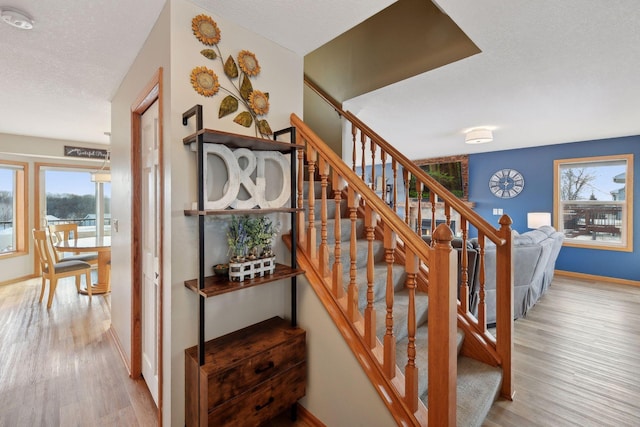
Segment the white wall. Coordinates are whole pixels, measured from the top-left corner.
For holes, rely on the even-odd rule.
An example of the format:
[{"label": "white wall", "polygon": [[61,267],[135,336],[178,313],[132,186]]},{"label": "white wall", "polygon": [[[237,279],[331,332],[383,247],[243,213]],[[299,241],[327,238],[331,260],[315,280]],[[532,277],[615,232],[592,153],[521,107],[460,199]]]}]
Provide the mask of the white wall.
[{"label": "white wall", "polygon": [[[230,55],[236,57],[240,50],[249,50],[255,54],[261,67],[260,74],[251,79],[255,89],[270,93],[270,111],[266,118],[273,130],[289,127],[290,112],[302,113],[302,58],[236,24],[186,2],[174,1],[172,9],[171,20],[172,36],[171,40],[172,94],[170,127],[172,135],[168,154],[171,164],[171,240],[166,242],[171,249],[171,283],[172,303],[171,326],[173,334],[171,354],[166,355],[172,359],[171,425],[184,425],[184,349],[197,344],[197,297],[183,286],[185,280],[197,277],[197,230],[198,218],[185,217],[183,211],[197,199],[195,154],[182,144],[182,138],[196,130],[193,118],[185,128],[181,121],[182,113],[196,104],[203,104],[204,127],[235,133],[254,135],[253,128],[247,129],[234,123],[232,115],[218,119],[219,104],[226,95],[221,91],[213,97],[206,98],[196,93],[190,85],[190,71],[197,66],[206,66],[217,73],[221,86],[231,90],[231,84],[224,74],[220,62],[206,59],[199,52],[206,47],[197,40],[191,30],[191,19],[202,12],[212,17],[218,25],[222,35],[219,46],[225,60]],[[275,315],[288,316],[288,281],[248,289],[215,297],[206,302],[206,338],[216,337]],[[212,217],[206,219],[205,243],[207,248],[207,275],[212,264],[227,260],[226,230],[229,217]],[[275,249],[282,263],[287,252],[279,238]],[[287,215],[276,215],[273,219],[282,221],[285,233],[289,228]]]},{"label": "white wall", "polygon": [[[213,97],[205,98],[194,92],[190,82],[190,71],[197,66],[207,66],[215,71],[223,87],[231,88],[219,62],[206,59],[199,53],[204,47],[191,32],[191,19],[199,14],[207,14],[217,22],[223,36],[219,45],[224,58],[245,49],[255,53],[262,70],[252,81],[255,88],[270,93],[270,111],[267,118],[273,130],[288,127],[291,111],[302,116],[303,66],[302,58],[234,23],[183,0],[170,0],[113,100],[112,109],[112,190],[113,196],[112,217],[120,220],[120,231],[113,235],[112,324],[130,358],[131,205],[130,106],[159,66],[164,67],[164,175],[165,179],[164,264],[163,274],[164,280],[164,425],[184,426],[184,350],[197,343],[198,297],[184,287],[184,281],[197,277],[198,218],[183,215],[197,197],[195,154],[181,141],[196,129],[192,118],[186,127],[182,125],[182,113],[196,104],[203,104],[204,127],[235,133],[253,135],[253,131],[233,123],[234,114],[218,120],[217,114],[220,101],[225,97],[222,91]],[[309,337],[310,382],[304,404],[319,418],[332,426],[348,419],[347,425],[375,425],[380,420],[388,421],[389,415],[352,356],[312,291],[301,284],[300,320]],[[289,281],[282,281],[215,297],[206,302],[206,339],[221,335],[276,315],[289,317]],[[206,267],[227,260],[226,230],[229,217],[207,217],[205,223]],[[288,262],[288,251],[277,238],[278,262]],[[283,233],[289,230],[288,215],[273,215],[272,219],[283,222]],[[339,363],[347,363],[344,368],[335,368]],[[343,378],[348,378],[349,384],[340,383]],[[328,347],[334,357],[327,357]],[[324,379],[329,374],[331,381]]]},{"label": "white wall", "polygon": [[396,423],[327,312],[305,277],[298,278],[299,300],[298,320],[300,327],[306,330],[308,373],[307,393],[300,403],[327,426],[336,427],[343,426],[348,427],[392,426]]},{"label": "white wall", "polygon": [[28,253],[23,255],[0,259],[0,283],[7,282],[34,274],[34,249],[31,234],[31,229],[40,227],[35,222],[35,163],[54,163],[63,165],[84,166],[89,165],[97,168],[102,165],[102,160],[89,160],[64,157],[64,145],[104,149],[109,147],[102,145],[90,143],[7,134],[0,134],[0,159],[23,162],[28,164],[28,211],[28,222],[27,226],[28,234]]},{"label": "white wall", "polygon": [[[165,124],[169,122],[169,109],[165,106],[170,103],[170,27],[169,23],[170,3],[167,3],[145,43],[112,99],[111,130],[112,158],[111,162],[112,180],[112,220],[119,220],[118,232],[112,229],[112,271],[111,316],[112,326],[121,344],[127,360],[131,361],[131,326],[132,228],[131,218],[132,206],[131,144],[131,107],[159,69],[163,68],[164,101],[165,107],[163,120]],[[170,321],[165,320],[163,333],[164,354],[170,354],[171,336]],[[171,293],[165,291],[163,298],[164,316],[166,320],[171,312]],[[164,389],[170,388],[170,359],[165,358],[164,363],[165,380]],[[167,213],[163,226],[166,233],[170,235],[170,212],[169,203],[166,199],[164,209]],[[168,255],[163,274],[165,281],[165,288],[169,288],[169,280],[171,259]],[[165,148],[173,143],[167,126],[163,135]],[[170,176],[170,166],[165,164],[164,176]],[[165,402],[170,402],[170,394],[165,396]],[[164,417],[170,416],[170,411],[166,411]],[[165,403],[165,408],[170,408],[170,403]],[[169,189],[171,184],[166,184]]]}]

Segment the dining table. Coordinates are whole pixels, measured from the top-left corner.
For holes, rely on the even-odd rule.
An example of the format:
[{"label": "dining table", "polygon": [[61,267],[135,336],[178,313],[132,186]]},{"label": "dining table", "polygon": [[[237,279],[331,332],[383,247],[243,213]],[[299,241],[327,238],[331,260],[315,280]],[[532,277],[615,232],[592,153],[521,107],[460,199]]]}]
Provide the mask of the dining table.
[{"label": "dining table", "polygon": [[[93,284],[91,290],[93,294],[105,294],[110,292],[110,281],[108,268],[111,258],[111,240],[110,236],[94,236],[92,237],[81,237],[76,240],[73,239],[61,241],[55,244],[55,249],[61,252],[82,253],[97,252],[98,257],[97,268],[97,283]],[[82,289],[80,293],[87,294],[86,289]]]}]

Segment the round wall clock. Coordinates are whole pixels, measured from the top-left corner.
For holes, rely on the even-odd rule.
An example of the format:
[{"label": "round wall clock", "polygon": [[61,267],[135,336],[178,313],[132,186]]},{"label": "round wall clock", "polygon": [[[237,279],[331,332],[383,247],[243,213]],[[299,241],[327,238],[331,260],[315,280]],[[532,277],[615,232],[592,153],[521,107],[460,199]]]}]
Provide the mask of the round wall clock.
[{"label": "round wall clock", "polygon": [[496,197],[503,198],[512,198],[520,194],[524,187],[524,179],[521,173],[513,169],[506,168],[496,171],[491,177],[489,181],[489,187],[491,191]]}]

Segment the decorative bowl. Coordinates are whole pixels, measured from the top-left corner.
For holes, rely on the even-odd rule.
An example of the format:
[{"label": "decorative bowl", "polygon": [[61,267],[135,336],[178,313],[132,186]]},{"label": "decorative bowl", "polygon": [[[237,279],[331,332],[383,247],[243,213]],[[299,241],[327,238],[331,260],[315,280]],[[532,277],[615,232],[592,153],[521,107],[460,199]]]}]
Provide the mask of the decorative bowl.
[{"label": "decorative bowl", "polygon": [[215,275],[228,275],[229,269],[229,265],[225,263],[226,264],[217,264],[213,266],[213,268]]}]

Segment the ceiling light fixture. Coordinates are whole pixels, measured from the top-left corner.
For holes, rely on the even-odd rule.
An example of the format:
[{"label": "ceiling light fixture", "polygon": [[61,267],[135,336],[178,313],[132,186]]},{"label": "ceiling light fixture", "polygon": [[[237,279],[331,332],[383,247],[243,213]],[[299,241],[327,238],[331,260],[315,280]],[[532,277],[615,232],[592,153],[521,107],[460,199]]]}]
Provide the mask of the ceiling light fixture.
[{"label": "ceiling light fixture", "polygon": [[479,129],[475,129],[468,131],[465,135],[465,143],[470,144],[478,144],[487,143],[493,141],[493,136],[491,130],[482,128],[477,128]]},{"label": "ceiling light fixture", "polygon": [[110,160],[110,151],[108,151],[104,159],[102,166],[98,170],[91,172],[90,177],[91,182],[102,183],[111,182],[111,173],[109,169],[106,169],[107,164]]},{"label": "ceiling light fixture", "polygon": [[15,8],[9,7],[0,7],[0,19],[6,23],[16,28],[28,30],[32,29],[34,24],[34,20],[25,12]]}]

